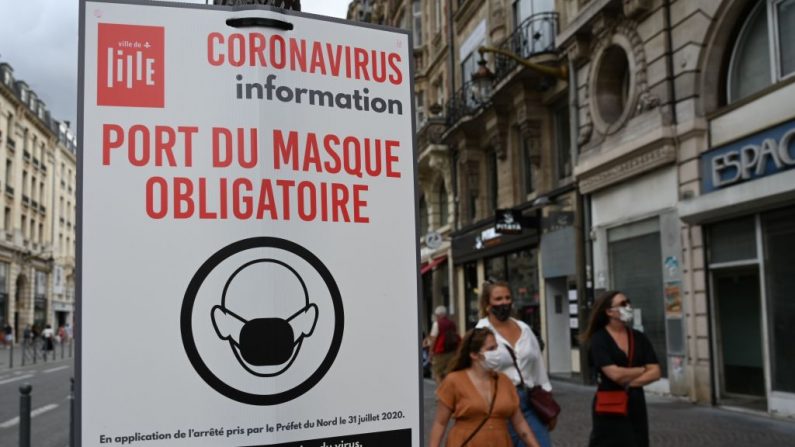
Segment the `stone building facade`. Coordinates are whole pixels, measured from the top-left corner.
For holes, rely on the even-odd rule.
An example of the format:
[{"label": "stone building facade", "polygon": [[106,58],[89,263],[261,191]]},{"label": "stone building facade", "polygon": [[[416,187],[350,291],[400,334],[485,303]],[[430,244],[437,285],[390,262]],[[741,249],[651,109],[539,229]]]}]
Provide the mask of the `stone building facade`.
[{"label": "stone building facade", "polygon": [[[783,342],[792,336],[793,306],[789,297],[795,265],[795,109],[790,104],[795,92],[795,0],[684,0],[390,1],[364,0],[352,3],[351,10],[376,22],[414,30],[417,63],[418,131],[423,234],[432,234],[435,251],[423,240],[423,260],[430,273],[446,264],[450,302],[462,327],[476,321],[478,287],[488,278],[510,280],[518,311],[547,342],[547,360],[551,374],[588,373],[574,339],[595,297],[604,290],[623,289],[637,309],[635,324],[649,335],[663,366],[664,379],[650,387],[653,391],[683,396],[693,401],[788,416],[795,415],[795,363]],[[495,211],[507,209],[525,226],[519,235],[496,231]],[[493,47],[485,52],[485,72],[478,63],[480,46]],[[478,86],[473,73],[485,73],[490,81]],[[425,292],[435,300],[439,290],[430,285]],[[438,193],[444,184],[447,202]]]},{"label": "stone building facade", "polygon": [[2,188],[3,214],[0,242],[0,323],[10,325],[20,336],[27,325],[40,331],[47,324],[58,326],[71,324],[74,318],[76,194],[76,141],[67,123],[55,121],[38,95],[24,81],[15,79],[12,67],[6,63],[0,64],[0,163],[4,168],[0,173],[0,184]]},{"label": "stone building facade", "polygon": [[590,231],[589,266],[594,289],[623,289],[639,310],[636,323],[650,336],[664,367],[664,379],[652,387],[697,401],[791,416],[795,413],[794,361],[784,351],[782,341],[791,337],[792,306],[784,291],[793,277],[792,249],[795,239],[793,204],[795,189],[790,162],[795,154],[795,112],[791,105],[795,52],[795,2],[774,0],[631,0],[558,1],[562,25],[556,44],[575,70],[577,146],[575,177],[585,200]]}]

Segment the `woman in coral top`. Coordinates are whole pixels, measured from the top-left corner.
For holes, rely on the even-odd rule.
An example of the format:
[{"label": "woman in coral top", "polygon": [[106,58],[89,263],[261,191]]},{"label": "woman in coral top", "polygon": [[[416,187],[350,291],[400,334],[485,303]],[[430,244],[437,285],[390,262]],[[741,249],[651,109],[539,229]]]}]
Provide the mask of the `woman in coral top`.
[{"label": "woman in coral top", "polygon": [[517,392],[510,379],[503,374],[495,371],[495,358],[497,343],[493,333],[488,328],[472,329],[465,335],[457,352],[451,363],[450,371],[437,390],[438,403],[436,415],[430,435],[430,447],[440,447],[449,419],[453,417],[455,422],[448,435],[446,445],[450,447],[476,446],[481,447],[511,447],[512,443],[508,428],[509,419],[524,442],[528,447],[539,447],[537,440],[520,411]]}]

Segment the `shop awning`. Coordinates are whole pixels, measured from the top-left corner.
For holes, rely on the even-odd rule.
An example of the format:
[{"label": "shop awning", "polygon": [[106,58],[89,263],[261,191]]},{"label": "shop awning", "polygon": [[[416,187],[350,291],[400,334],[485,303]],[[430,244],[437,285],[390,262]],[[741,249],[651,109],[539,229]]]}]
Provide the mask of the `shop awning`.
[{"label": "shop awning", "polygon": [[424,263],[421,267],[421,274],[425,274],[430,271],[437,266],[447,260],[447,256],[443,255],[434,259],[427,263]]}]

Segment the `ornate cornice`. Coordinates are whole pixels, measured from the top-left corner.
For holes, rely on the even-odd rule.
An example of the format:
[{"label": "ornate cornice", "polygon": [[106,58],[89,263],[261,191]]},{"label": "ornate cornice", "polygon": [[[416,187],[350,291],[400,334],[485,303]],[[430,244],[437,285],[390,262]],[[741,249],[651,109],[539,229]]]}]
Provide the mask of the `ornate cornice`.
[{"label": "ornate cornice", "polygon": [[676,161],[676,148],[671,144],[665,144],[640,153],[635,152],[625,159],[609,167],[599,171],[582,175],[579,179],[579,188],[582,193],[590,193],[599,189],[621,182],[645,172]]}]

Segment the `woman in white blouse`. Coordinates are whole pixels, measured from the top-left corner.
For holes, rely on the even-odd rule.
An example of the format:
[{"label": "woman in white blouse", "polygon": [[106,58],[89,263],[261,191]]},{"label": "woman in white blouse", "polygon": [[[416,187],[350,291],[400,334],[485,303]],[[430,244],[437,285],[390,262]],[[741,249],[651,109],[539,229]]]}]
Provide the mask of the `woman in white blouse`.
[{"label": "woman in white blouse", "polygon": [[[518,389],[521,410],[542,447],[551,447],[549,431],[555,428],[556,420],[551,421],[548,427],[542,424],[532,408],[527,406],[526,391],[538,385],[551,392],[551,385],[547,374],[538,340],[526,323],[511,317],[511,309],[512,301],[510,285],[506,282],[490,281],[483,285],[481,293],[479,307],[481,318],[476,327],[487,327],[494,332],[498,344],[499,362],[498,370],[508,376]],[[511,426],[509,429],[515,446],[525,447]],[[526,388],[522,389],[520,377],[509,350],[509,346],[513,351]]]}]

